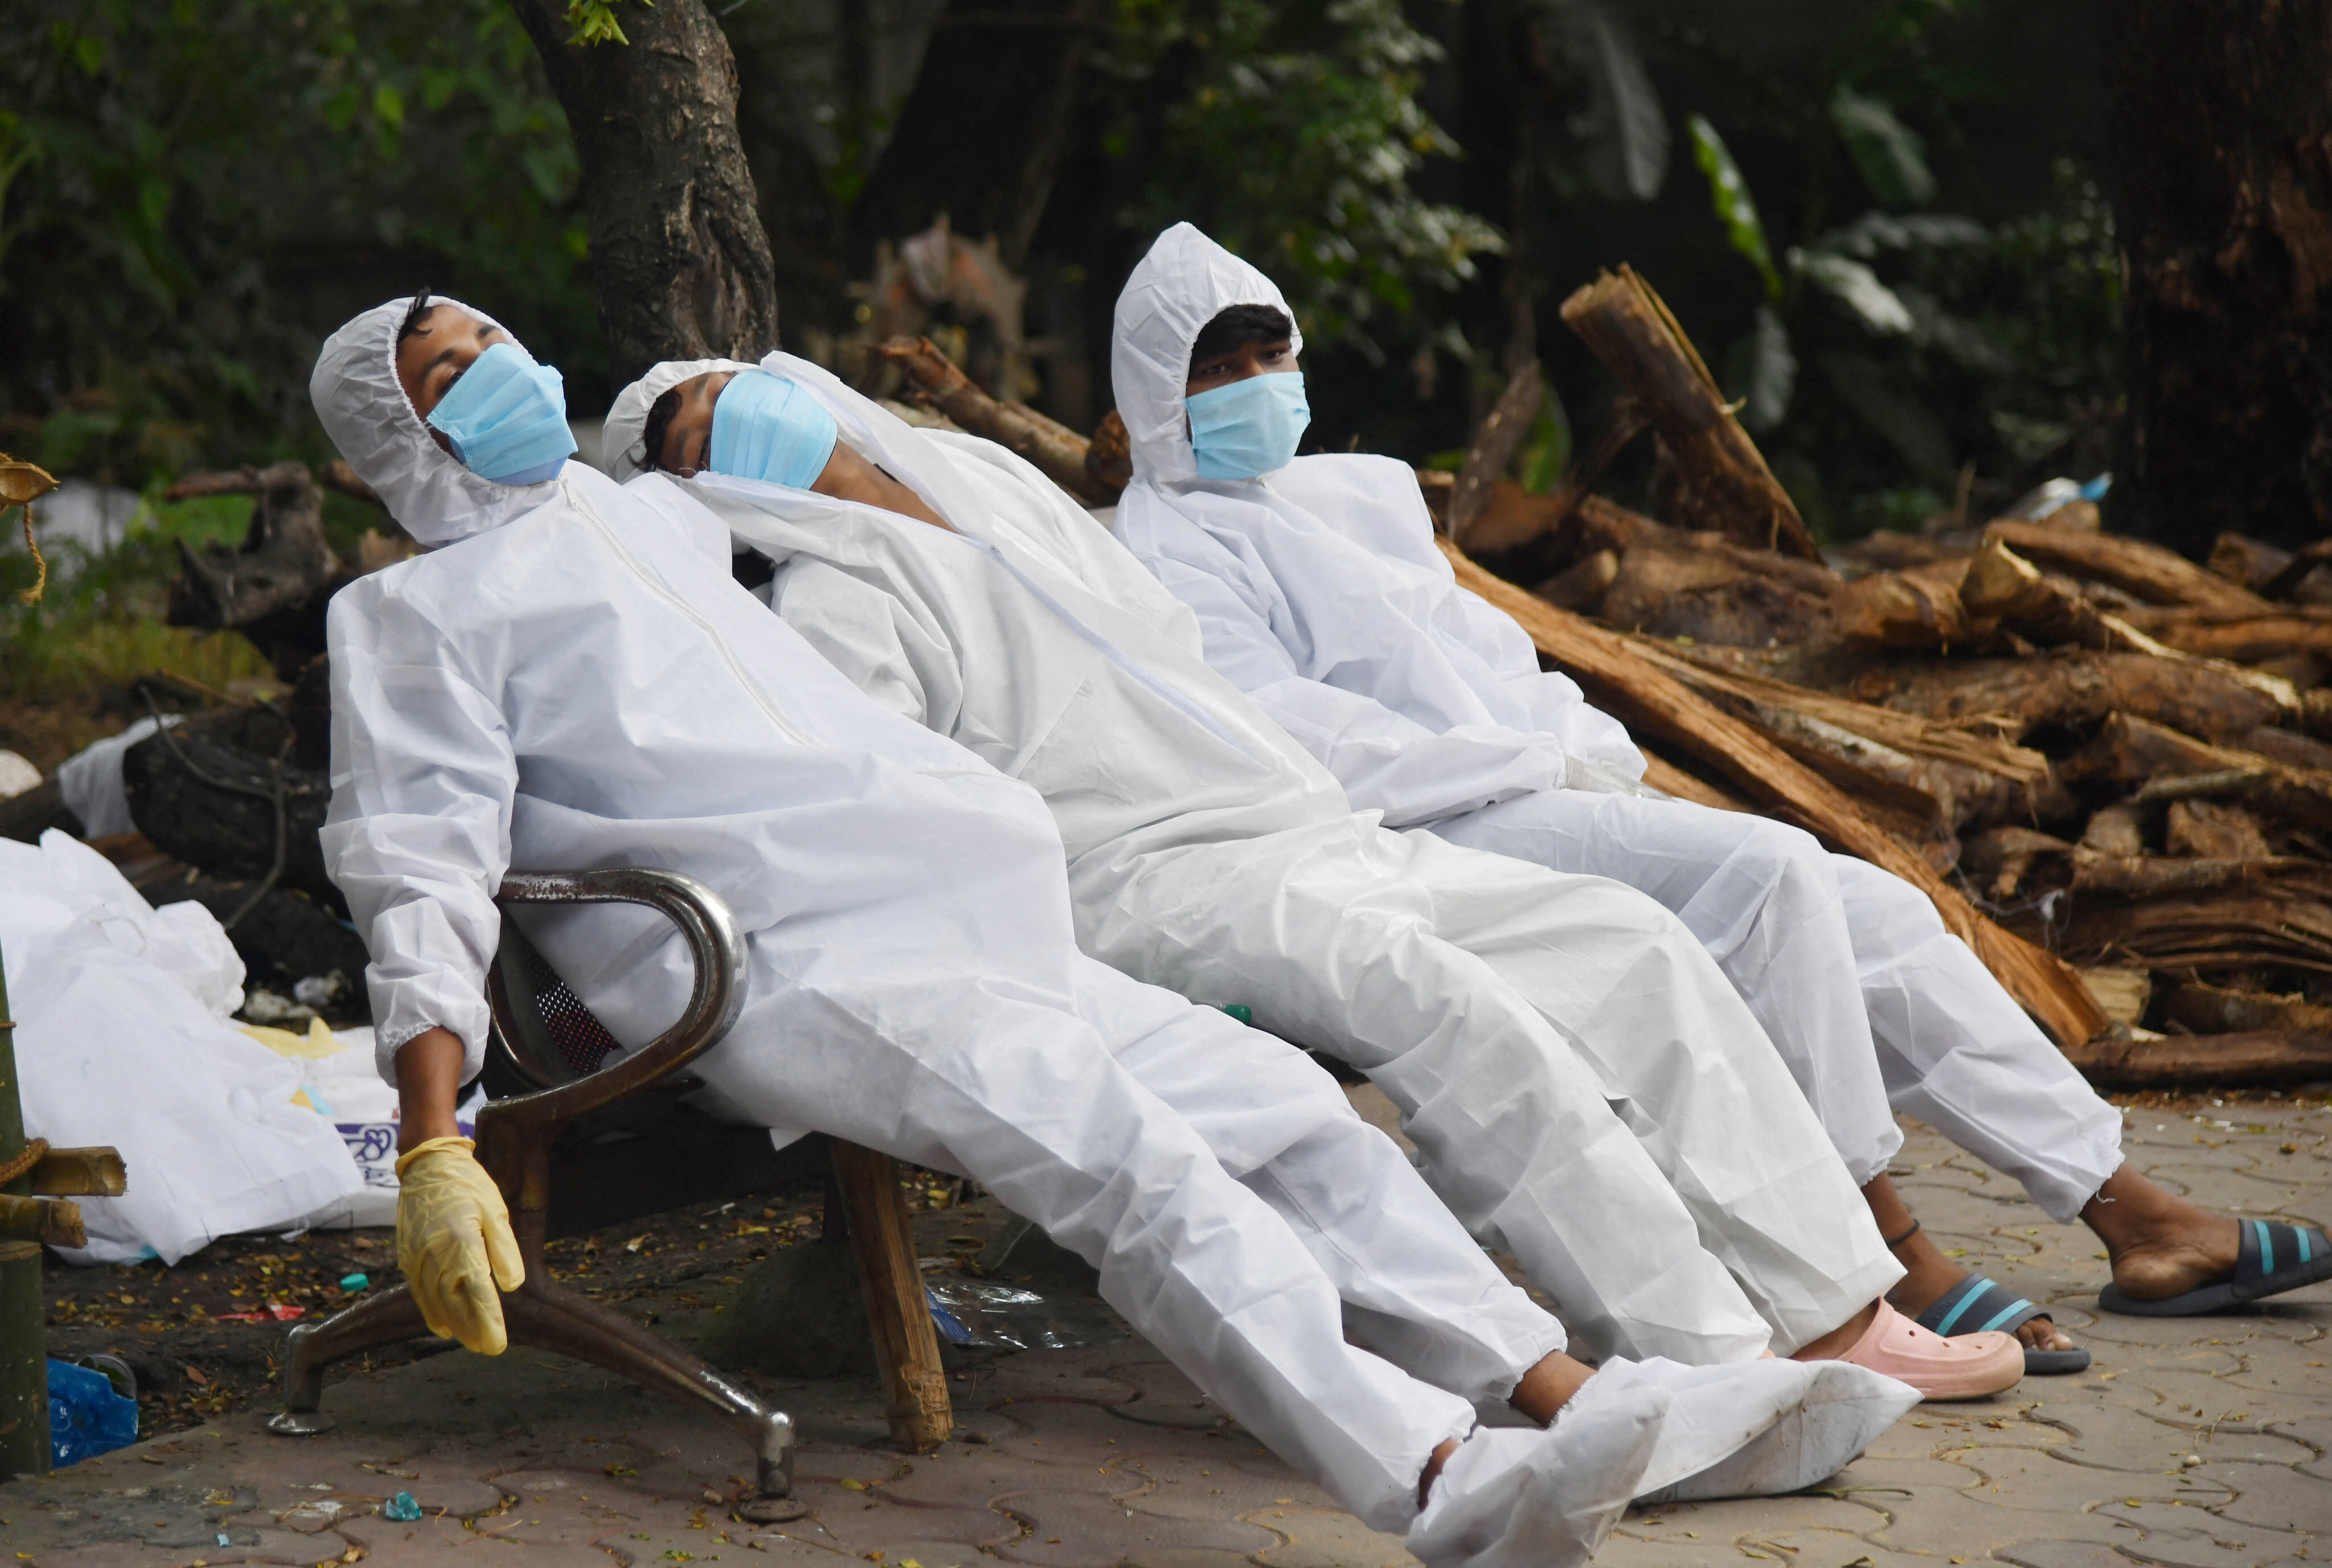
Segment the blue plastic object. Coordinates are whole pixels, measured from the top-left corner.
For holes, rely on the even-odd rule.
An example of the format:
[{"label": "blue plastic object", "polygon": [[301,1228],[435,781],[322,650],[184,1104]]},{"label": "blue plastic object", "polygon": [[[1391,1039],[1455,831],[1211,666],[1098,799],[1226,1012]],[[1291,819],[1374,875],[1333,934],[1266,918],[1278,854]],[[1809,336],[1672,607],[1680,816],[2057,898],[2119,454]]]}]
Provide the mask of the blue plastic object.
[{"label": "blue plastic object", "polygon": [[416,1522],[423,1516],[421,1509],[408,1491],[400,1491],[382,1508],[383,1517],[397,1522]]},{"label": "blue plastic object", "polygon": [[53,1466],[60,1469],[89,1458],[130,1445],[138,1439],[138,1407],[135,1400],[120,1396],[104,1372],[52,1359],[46,1363]]},{"label": "blue plastic object", "polygon": [[368,1287],[369,1283],[368,1275],[359,1272],[343,1276],[339,1284],[344,1291],[353,1293],[363,1291]]}]

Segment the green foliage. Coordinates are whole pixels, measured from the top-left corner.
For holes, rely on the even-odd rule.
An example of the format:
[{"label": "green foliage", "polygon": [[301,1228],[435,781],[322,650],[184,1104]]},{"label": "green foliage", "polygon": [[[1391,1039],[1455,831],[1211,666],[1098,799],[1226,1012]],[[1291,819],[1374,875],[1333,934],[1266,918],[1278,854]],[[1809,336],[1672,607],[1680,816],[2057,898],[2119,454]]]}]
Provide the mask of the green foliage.
[{"label": "green foliage", "polygon": [[0,550],[0,698],[41,697],[87,701],[140,675],[158,671],[181,674],[223,690],[230,681],[268,674],[271,668],[256,648],[238,633],[206,635],[164,625],[167,582],[177,573],[177,541],[194,546],[240,541],[247,529],[253,502],[251,497],[220,497],[170,502],[150,496],[122,542],[110,550],[93,554],[71,542],[45,546],[53,568],[47,589],[38,606],[24,606],[15,596],[33,582],[34,566],[22,549],[19,512],[0,512],[0,528],[18,541],[13,550]]},{"label": "green foliage", "polygon": [[1696,162],[1709,184],[1713,207],[1733,249],[1756,268],[1769,297],[1778,299],[1783,290],[1759,215],[1745,181],[1719,133],[1705,117],[1695,113],[1687,121]]},{"label": "green foliage", "polygon": [[425,283],[487,295],[531,344],[585,384],[602,362],[587,282],[575,155],[530,42],[501,0],[461,0],[425,8],[384,0],[26,0],[12,17],[0,59],[0,444],[52,468],[135,483],[187,467],[321,454],[304,392],[320,330],[355,309]]},{"label": "green foliage", "polygon": [[1423,72],[1441,58],[1439,46],[1408,25],[1397,0],[1333,0],[1322,6],[1230,0],[1209,7],[1166,0],[1120,0],[1116,27],[1101,65],[1124,84],[1125,119],[1110,135],[1119,149],[1133,139],[1142,91],[1172,50],[1196,56],[1189,93],[1164,111],[1161,149],[1138,200],[1120,216],[1125,227],[1146,233],[1188,218],[1280,282],[1309,338],[1324,346],[1340,341],[1381,363],[1392,340],[1419,341],[1437,325],[1433,306],[1475,275],[1474,256],[1504,248],[1498,230],[1470,212],[1422,199],[1410,183],[1427,158],[1455,157],[1458,148],[1415,100]]},{"label": "green foliage", "polygon": [[[628,41],[614,14],[614,5],[621,0],[568,0],[568,18],[571,31],[568,43],[590,46],[609,43],[628,45]],[[652,5],[655,0],[640,0],[640,4]]]},{"label": "green foliage", "polygon": [[1868,187],[1883,206],[1922,206],[1935,197],[1936,182],[1926,163],[1924,141],[1899,120],[1888,104],[1875,98],[1865,97],[1841,82],[1830,100],[1830,118]]}]

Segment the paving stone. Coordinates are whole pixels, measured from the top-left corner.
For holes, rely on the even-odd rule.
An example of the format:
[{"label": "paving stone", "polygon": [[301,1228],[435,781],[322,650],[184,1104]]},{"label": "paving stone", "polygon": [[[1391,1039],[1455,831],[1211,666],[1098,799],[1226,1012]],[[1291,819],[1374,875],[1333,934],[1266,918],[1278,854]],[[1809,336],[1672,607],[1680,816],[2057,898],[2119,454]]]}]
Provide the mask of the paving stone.
[{"label": "paving stone", "polygon": [[1006,1559],[1056,1568],[1106,1568],[1136,1550],[1161,1545],[1251,1554],[1273,1544],[1278,1538],[1266,1529],[1234,1519],[1190,1520],[1173,1519],[1127,1509],[1108,1498],[1071,1492],[1024,1492],[998,1501],[1027,1526],[1027,1533],[998,1551]]},{"label": "paving stone", "polygon": [[2135,1525],[2142,1534],[2137,1541],[2121,1543],[2123,1551],[2143,1562],[2162,1564],[2166,1568],[2260,1568],[2291,1558],[2305,1544],[2305,1538],[2283,1530],[2264,1529],[2228,1520],[2204,1508],[2152,1502],[2108,1504],[2098,1511],[2099,1516]]},{"label": "paving stone", "polygon": [[2018,1544],[1995,1553],[1994,1556],[2024,1568],[2131,1568],[2132,1560],[2111,1546],[2093,1542],[2050,1540]]},{"label": "paving stone", "polygon": [[2332,1481],[2304,1474],[2289,1466],[2268,1464],[2212,1463],[2189,1470],[2190,1475],[2228,1488],[2235,1496],[2213,1510],[2222,1518],[2279,1529],[2300,1528],[2332,1534]]},{"label": "paving stone", "polygon": [[1241,1518],[1282,1538],[1279,1543],[1255,1553],[1254,1560],[1265,1568],[1414,1568],[1418,1561],[1406,1551],[1401,1536],[1372,1531],[1351,1515],[1338,1510],[1271,1507],[1243,1514]]}]

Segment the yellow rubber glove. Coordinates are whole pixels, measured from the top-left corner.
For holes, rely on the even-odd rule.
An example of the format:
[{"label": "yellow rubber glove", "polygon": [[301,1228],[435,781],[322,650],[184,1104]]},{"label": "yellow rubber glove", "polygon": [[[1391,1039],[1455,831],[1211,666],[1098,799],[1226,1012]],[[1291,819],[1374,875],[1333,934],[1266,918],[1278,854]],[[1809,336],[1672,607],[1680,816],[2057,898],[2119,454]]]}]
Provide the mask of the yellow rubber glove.
[{"label": "yellow rubber glove", "polygon": [[502,1193],[473,1156],[471,1139],[442,1137],[426,1141],[399,1157],[395,1167],[401,1185],[397,1218],[398,1263],[429,1330],[483,1354],[500,1354],[509,1343],[497,1289],[513,1291],[525,1282],[524,1267]]}]

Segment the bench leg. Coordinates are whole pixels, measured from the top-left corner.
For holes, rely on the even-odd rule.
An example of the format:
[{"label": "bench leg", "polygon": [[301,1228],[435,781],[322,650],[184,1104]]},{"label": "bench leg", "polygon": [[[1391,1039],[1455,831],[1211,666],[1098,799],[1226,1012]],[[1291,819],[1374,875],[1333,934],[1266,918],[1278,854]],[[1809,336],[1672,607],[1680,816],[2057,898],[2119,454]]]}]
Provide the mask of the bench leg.
[{"label": "bench leg", "polygon": [[846,1209],[848,1231],[860,1267],[879,1366],[890,1402],[888,1415],[893,1442],[908,1452],[929,1452],[948,1438],[952,1427],[951,1407],[928,1298],[915,1255],[907,1209],[898,1186],[896,1162],[887,1155],[836,1139],[830,1152]]},{"label": "bench leg", "polygon": [[320,1322],[297,1324],[286,1336],[284,1356],[285,1409],[268,1422],[269,1430],[282,1436],[307,1436],[330,1430],[335,1421],[320,1411],[322,1372],[331,1362],[357,1353],[425,1336],[429,1332],[406,1286],[399,1286],[372,1296]]}]

